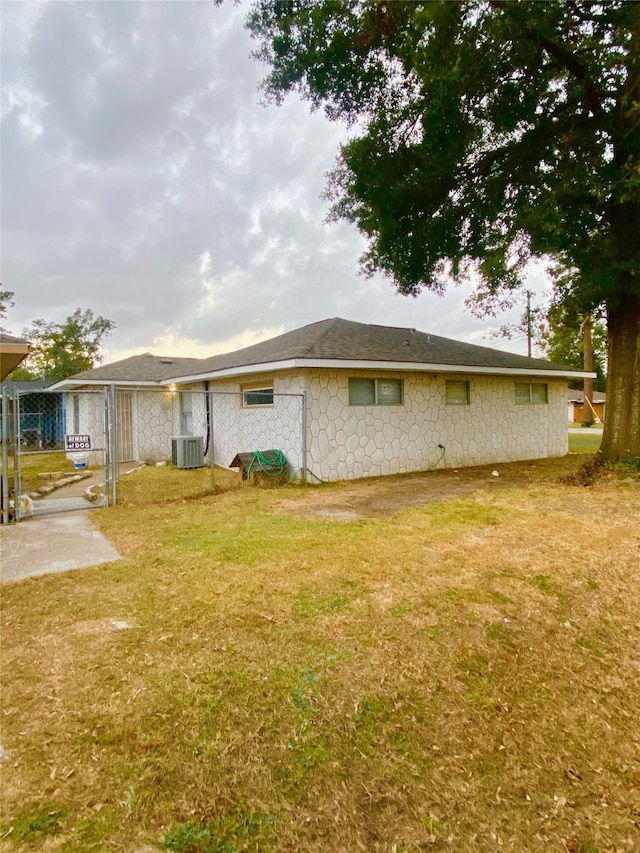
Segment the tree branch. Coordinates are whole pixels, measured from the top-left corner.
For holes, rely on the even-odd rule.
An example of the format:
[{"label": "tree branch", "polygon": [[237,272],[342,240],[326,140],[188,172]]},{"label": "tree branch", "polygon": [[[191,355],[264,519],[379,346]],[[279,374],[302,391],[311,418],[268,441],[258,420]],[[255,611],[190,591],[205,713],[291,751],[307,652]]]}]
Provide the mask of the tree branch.
[{"label": "tree branch", "polygon": [[[582,84],[585,104],[593,113],[602,117],[606,117],[606,113],[603,108],[602,101],[598,93],[595,83],[589,78],[585,64],[573,53],[562,44],[525,25],[523,29],[527,36],[533,39],[568,72]],[[493,0],[491,5],[496,8],[505,11],[510,7],[508,0]]]}]

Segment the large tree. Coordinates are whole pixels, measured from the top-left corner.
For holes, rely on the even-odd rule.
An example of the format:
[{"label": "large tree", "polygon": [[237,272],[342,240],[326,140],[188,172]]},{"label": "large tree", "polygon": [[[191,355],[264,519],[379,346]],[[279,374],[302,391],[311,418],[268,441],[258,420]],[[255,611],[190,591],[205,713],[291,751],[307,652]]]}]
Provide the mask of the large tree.
[{"label": "large tree", "polygon": [[30,356],[12,374],[12,379],[29,379],[42,378],[59,381],[74,374],[91,368],[102,360],[100,349],[105,338],[115,327],[115,323],[101,316],[95,316],[91,310],[78,309],[60,324],[38,319],[23,331],[23,336],[31,342],[32,346]]},{"label": "large tree", "polygon": [[353,136],[342,148],[328,187],[334,215],[355,223],[368,240],[363,269],[388,273],[402,293],[415,294],[425,287],[441,292],[450,280],[477,271],[483,288],[495,291],[517,288],[526,262],[531,256],[549,256],[578,271],[571,296],[584,314],[603,306],[607,317],[609,345],[608,416],[601,450],[608,460],[640,455],[640,3],[555,0],[536,2],[472,0],[465,2],[381,2],[377,0],[263,0],[254,4],[247,24],[261,45],[255,54],[272,66],[264,91],[277,101],[295,88],[317,108],[323,105],[328,117],[352,124]]},{"label": "large tree", "polygon": [[[606,391],[607,341],[606,327],[600,315],[582,314],[572,314],[563,303],[559,303],[551,306],[548,312],[547,321],[542,328],[541,345],[545,354],[551,361],[572,366],[578,369],[585,369],[585,350],[590,344],[592,369],[597,375],[595,380],[592,380],[594,389],[601,392]],[[583,388],[583,383],[577,379],[574,388]]]}]

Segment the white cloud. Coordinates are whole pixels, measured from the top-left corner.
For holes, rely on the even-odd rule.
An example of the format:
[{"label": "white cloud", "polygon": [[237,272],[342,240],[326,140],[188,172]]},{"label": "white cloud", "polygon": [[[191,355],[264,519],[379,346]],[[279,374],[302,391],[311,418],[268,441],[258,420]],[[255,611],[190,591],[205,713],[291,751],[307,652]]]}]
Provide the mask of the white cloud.
[{"label": "white cloud", "polygon": [[[7,324],[18,332],[37,316],[59,322],[78,306],[114,319],[118,327],[108,342],[107,357],[155,349],[169,355],[207,355],[241,346],[325,317],[340,316],[365,322],[411,326],[480,343],[487,326],[464,312],[464,291],[454,289],[443,300],[427,292],[415,300],[397,296],[383,277],[367,281],[356,274],[364,242],[351,225],[324,225],[327,207],[320,194],[345,131],[292,97],[281,107],[261,107],[258,83],[265,69],[249,57],[253,44],[242,24],[247,7],[199,2],[107,2],[17,2],[3,5],[2,284],[17,293]],[[536,272],[538,287],[545,279]]]}]

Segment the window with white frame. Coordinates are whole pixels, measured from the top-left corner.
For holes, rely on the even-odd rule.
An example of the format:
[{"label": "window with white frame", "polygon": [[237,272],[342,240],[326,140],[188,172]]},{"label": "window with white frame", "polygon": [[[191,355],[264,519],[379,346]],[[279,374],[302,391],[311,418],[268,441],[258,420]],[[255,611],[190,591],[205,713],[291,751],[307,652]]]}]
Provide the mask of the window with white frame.
[{"label": "window with white frame", "polygon": [[548,387],[546,383],[515,383],[515,402],[520,405],[531,404],[548,404]]},{"label": "window with white frame", "polygon": [[401,379],[385,378],[352,378],[348,379],[349,395],[349,405],[353,406],[364,405],[399,405],[403,403],[403,384]]},{"label": "window with white frame", "polygon": [[274,401],[273,384],[261,384],[261,385],[242,386],[242,406],[246,408],[272,406]]},{"label": "window with white frame", "polygon": [[470,403],[470,385],[469,381],[459,380],[446,380],[445,393],[446,404],[464,405]]}]

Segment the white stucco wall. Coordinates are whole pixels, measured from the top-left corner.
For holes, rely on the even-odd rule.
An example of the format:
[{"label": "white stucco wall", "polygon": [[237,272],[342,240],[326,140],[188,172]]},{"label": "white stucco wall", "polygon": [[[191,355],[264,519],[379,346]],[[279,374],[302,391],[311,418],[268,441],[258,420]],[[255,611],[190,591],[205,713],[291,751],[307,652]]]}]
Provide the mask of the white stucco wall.
[{"label": "white stucco wall", "polygon": [[[457,467],[564,455],[567,451],[566,406],[566,381],[548,381],[548,404],[515,404],[515,378],[500,377],[389,372],[388,377],[403,379],[404,404],[393,406],[349,406],[348,377],[381,376],[375,372],[315,369],[306,372],[308,407],[307,467],[322,480],[337,480],[421,470],[444,465]],[[470,381],[470,403],[465,405],[446,404],[445,379],[461,379]]]},{"label": "white stucco wall", "polygon": [[162,391],[154,391],[139,390],[133,392],[133,412],[134,458],[139,461],[151,462],[164,461],[170,459],[171,453],[171,437],[176,434],[175,428],[176,414],[178,407],[177,393],[162,389]]},{"label": "white stucco wall", "polygon": [[[283,452],[292,470],[298,472],[303,465],[303,404],[300,378],[288,370],[277,374],[244,376],[241,380],[218,381],[210,385],[212,396],[214,463],[228,467],[236,453],[260,450],[277,449]],[[266,386],[273,384],[274,402],[271,406],[243,407],[241,388],[262,383]]]},{"label": "white stucco wall", "polygon": [[[317,478],[331,481],[414,471],[438,467],[457,467],[564,455],[567,451],[567,426],[566,381],[546,378],[523,378],[519,381],[546,382],[548,389],[548,403],[519,405],[515,401],[515,377],[401,372],[388,372],[384,377],[403,379],[403,403],[399,405],[349,406],[348,377],[383,377],[378,371],[319,368],[248,376],[212,382],[213,462],[227,467],[237,452],[280,448],[295,471],[303,468],[306,448],[306,468]],[[141,461],[161,461],[171,458],[171,437],[181,434],[179,393],[168,389],[148,390],[132,390],[133,410],[134,458]],[[207,433],[206,396],[201,383],[181,387],[192,392],[192,435],[201,435],[206,447]],[[273,385],[275,402],[271,406],[243,407],[241,388],[256,384]],[[95,430],[102,421],[101,407],[95,407],[99,398],[81,395],[81,432]],[[470,382],[470,403],[461,405],[446,403],[446,379],[460,379]],[[303,436],[302,392],[306,392],[306,432]]]}]

